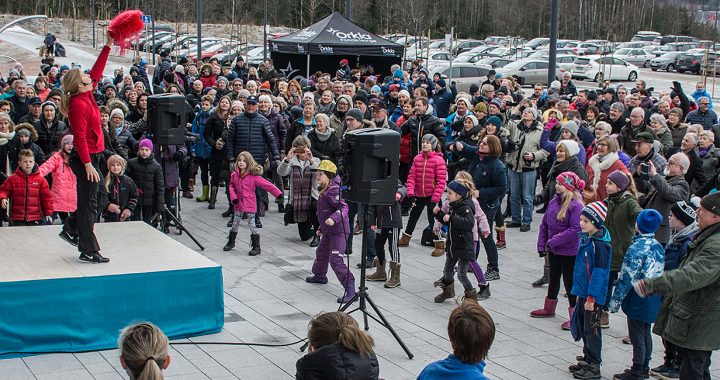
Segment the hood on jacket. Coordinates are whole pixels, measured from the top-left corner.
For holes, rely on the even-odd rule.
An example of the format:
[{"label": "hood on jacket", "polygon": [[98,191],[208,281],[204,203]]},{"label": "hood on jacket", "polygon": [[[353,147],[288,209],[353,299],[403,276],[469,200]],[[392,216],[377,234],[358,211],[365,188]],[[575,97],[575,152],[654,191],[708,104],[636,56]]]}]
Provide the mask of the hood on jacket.
[{"label": "hood on jacket", "polygon": [[16,133],[24,129],[30,131],[31,135],[31,137],[30,141],[33,142],[37,141],[38,137],[37,131],[36,130],[32,124],[26,123],[21,123],[15,126],[15,131]]},{"label": "hood on jacket", "polygon": [[114,109],[119,108],[127,118],[129,111],[129,109],[125,102],[120,99],[116,98],[112,99],[110,99],[106,104],[106,106],[111,114]]}]

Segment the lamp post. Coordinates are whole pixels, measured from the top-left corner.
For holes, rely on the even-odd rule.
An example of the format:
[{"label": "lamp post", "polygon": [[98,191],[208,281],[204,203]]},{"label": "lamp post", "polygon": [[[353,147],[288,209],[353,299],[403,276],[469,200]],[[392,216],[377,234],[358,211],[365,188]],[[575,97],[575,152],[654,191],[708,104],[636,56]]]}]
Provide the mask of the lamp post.
[{"label": "lamp post", "polygon": [[202,60],[202,46],[201,33],[202,13],[202,8],[203,4],[202,0],[197,0],[197,63],[200,64]]},{"label": "lamp post", "polygon": [[264,62],[268,58],[267,53],[267,38],[268,16],[268,0],[264,0],[264,4],[263,25],[263,58]]},{"label": "lamp post", "polygon": [[95,31],[96,23],[96,18],[95,11],[96,1],[92,0],[91,6],[92,24],[92,44],[93,48],[96,48],[96,29]]},{"label": "lamp post", "polygon": [[551,0],[551,19],[550,38],[548,70],[547,82],[549,86],[555,79],[557,60],[557,44],[558,22],[558,0]]},{"label": "lamp post", "polygon": [[346,0],[345,3],[345,16],[347,19],[352,21],[352,0]]}]

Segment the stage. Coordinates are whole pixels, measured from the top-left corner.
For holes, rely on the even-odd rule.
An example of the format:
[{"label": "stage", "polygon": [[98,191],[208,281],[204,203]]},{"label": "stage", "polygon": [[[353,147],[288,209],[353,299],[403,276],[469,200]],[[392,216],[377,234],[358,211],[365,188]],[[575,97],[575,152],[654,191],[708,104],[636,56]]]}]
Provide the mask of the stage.
[{"label": "stage", "polygon": [[111,259],[107,265],[79,262],[77,249],[57,237],[62,226],[16,227],[0,228],[0,359],[49,352],[76,352],[115,348],[119,330],[128,324],[137,321],[149,321],[158,325],[171,339],[216,333],[222,329],[224,314],[222,267],[143,222],[96,223],[95,230],[103,255]]}]

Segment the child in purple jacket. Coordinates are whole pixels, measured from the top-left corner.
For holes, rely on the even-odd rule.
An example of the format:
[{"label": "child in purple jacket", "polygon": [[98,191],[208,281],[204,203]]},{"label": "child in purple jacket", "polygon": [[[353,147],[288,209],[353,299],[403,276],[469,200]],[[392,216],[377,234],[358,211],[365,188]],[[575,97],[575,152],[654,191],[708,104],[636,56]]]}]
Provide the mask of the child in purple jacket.
[{"label": "child in purple jacket", "polygon": [[348,217],[348,206],[341,196],[340,178],[337,174],[337,166],[329,160],[322,160],[317,169],[317,181],[320,194],[317,204],[317,216],[320,226],[317,233],[322,237],[316,251],[316,257],[312,269],[313,276],[306,277],[306,282],[324,284],[328,282],[327,275],[328,263],[345,289],[344,295],[336,299],[340,303],[348,303],[355,295],[355,279],[343,261],[343,256],[348,235],[350,231]]},{"label": "child in purple jacket", "polygon": [[[555,195],[550,201],[540,226],[537,244],[537,251],[541,257],[548,255],[550,268],[548,289],[543,308],[535,310],[530,313],[530,317],[541,318],[554,317],[556,309],[561,277],[562,277],[569,304],[568,312],[571,318],[576,302],[576,296],[571,294],[573,283],[573,272],[579,243],[580,217],[583,206],[580,194],[586,183],[573,172],[564,172],[556,177]],[[569,320],[560,325],[562,329],[567,330],[571,329]]]}]

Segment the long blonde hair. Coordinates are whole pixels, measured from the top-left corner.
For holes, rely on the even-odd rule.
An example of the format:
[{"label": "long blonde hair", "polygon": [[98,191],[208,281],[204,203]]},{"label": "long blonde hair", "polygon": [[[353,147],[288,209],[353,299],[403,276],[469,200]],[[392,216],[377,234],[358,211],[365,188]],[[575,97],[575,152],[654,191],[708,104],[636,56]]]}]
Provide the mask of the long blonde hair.
[{"label": "long blonde hair", "polygon": [[118,340],[118,347],[120,354],[133,378],[137,380],[156,380],[163,379],[162,371],[162,367],[165,367],[168,356],[169,342],[167,337],[158,327],[151,323],[147,322],[143,322],[133,325],[131,325],[123,329]]},{"label": "long blonde hair", "polygon": [[361,330],[356,320],[344,312],[337,311],[335,312],[323,313],[311,320],[308,333],[309,345],[316,349],[338,342],[343,346],[362,355],[368,355],[373,352],[374,340],[370,335]]},{"label": "long blonde hair", "polygon": [[75,95],[79,93],[79,88],[82,83],[82,71],[78,68],[69,70],[63,77],[62,80],[62,92],[63,90],[60,106],[60,110],[63,115],[68,115],[69,106],[70,98]]},{"label": "long blonde hair", "polygon": [[581,200],[581,196],[578,191],[574,191],[568,190],[562,196],[562,205],[560,210],[557,215],[557,220],[562,222],[566,217],[568,209],[573,200]]},{"label": "long blonde hair", "polygon": [[109,192],[111,187],[112,179],[114,175],[110,170],[110,166],[112,162],[119,161],[122,167],[121,171],[117,176],[121,176],[124,174],[126,166],[126,160],[119,155],[115,154],[107,159],[107,163],[108,169],[105,180],[105,189]]},{"label": "long blonde hair", "polygon": [[477,197],[478,196],[476,187],[475,186],[474,181],[471,174],[467,171],[461,170],[456,173],[454,180],[458,182],[469,190],[469,194],[473,197]]},{"label": "long blonde hair", "polygon": [[[258,164],[250,153],[246,151],[242,151],[244,152],[239,153],[236,160],[236,169],[240,171],[240,175],[244,176],[249,173],[253,175],[261,175],[263,172],[263,167]],[[240,170],[238,164],[241,159],[246,163],[246,167],[244,171]]]}]

